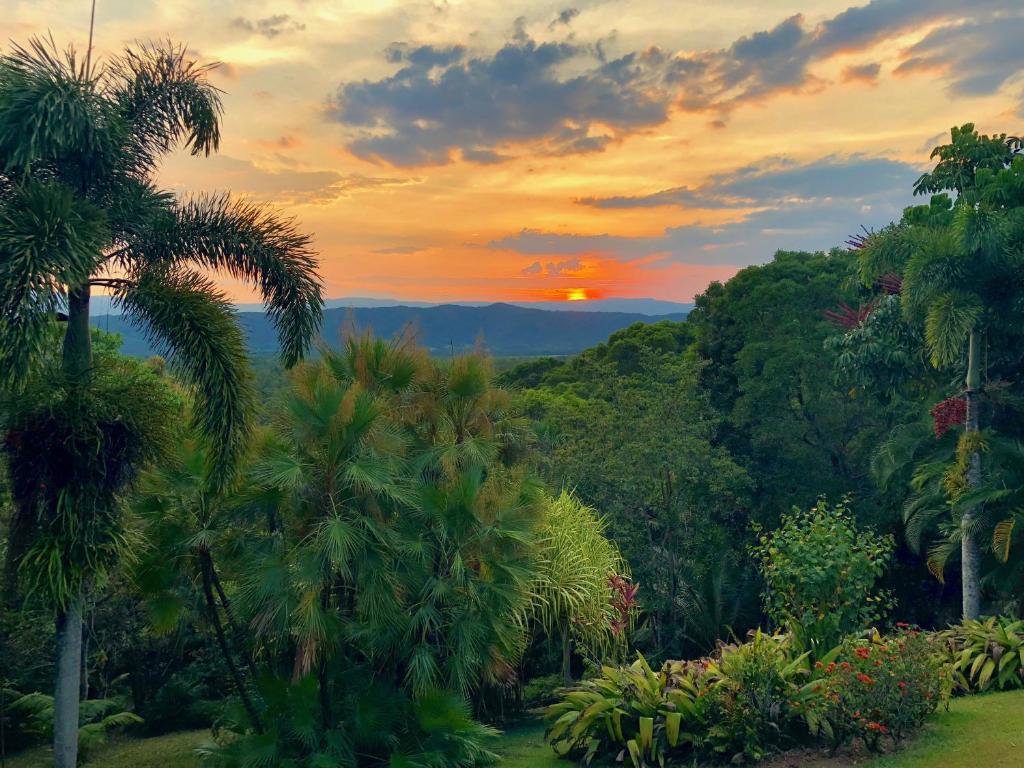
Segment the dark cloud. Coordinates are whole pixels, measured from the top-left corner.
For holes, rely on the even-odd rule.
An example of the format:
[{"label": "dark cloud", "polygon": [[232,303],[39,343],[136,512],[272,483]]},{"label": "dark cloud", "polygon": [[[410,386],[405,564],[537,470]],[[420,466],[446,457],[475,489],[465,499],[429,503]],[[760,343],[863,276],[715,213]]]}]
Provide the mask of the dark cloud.
[{"label": "dark cloud", "polygon": [[1024,8],[1017,4],[1015,13],[1002,14],[980,21],[970,21],[938,27],[905,52],[904,60],[896,70],[899,74],[910,74],[922,70],[939,70],[946,73],[949,90],[953,96],[973,97],[994,93],[1010,79],[1020,75],[1019,61],[1021,41],[1024,37]]},{"label": "dark cloud", "polygon": [[270,39],[274,38],[284,33],[301,31],[305,30],[306,25],[287,14],[279,14],[259,19],[250,19],[243,17],[237,17],[231,21],[232,27],[261,35]]},{"label": "dark cloud", "polygon": [[360,157],[383,159],[397,165],[438,164],[450,162],[457,150],[474,162],[500,160],[502,146],[519,142],[539,142],[546,153],[559,154],[599,151],[623,134],[665,121],[670,100],[660,82],[660,74],[646,54],[635,54],[593,66],[574,76],[562,77],[560,67],[587,54],[583,48],[567,42],[540,43],[528,38],[508,43],[493,56],[470,56],[464,49],[423,46],[396,54],[393,47],[388,54],[403,64],[395,74],[382,80],[348,83],[339,89],[330,112],[333,118],[363,132],[348,145]]},{"label": "dark cloud", "polygon": [[[1023,33],[1019,0],[873,0],[813,25],[797,13],[768,28],[740,38],[724,48],[678,53],[654,47],[617,56],[609,54],[614,38],[586,45],[573,39],[541,42],[528,35],[525,18],[516,19],[510,41],[494,53],[472,52],[459,45],[446,46],[395,44],[385,54],[399,69],[385,78],[343,83],[334,95],[327,115],[350,128],[348,148],[358,156],[399,165],[444,164],[460,156],[470,162],[497,162],[515,156],[514,145],[530,144],[534,153],[554,155],[598,152],[627,136],[664,123],[673,107],[708,113],[714,127],[724,126],[723,118],[738,106],[759,102],[781,93],[821,86],[810,67],[840,53],[861,50],[925,24],[938,26],[909,52],[898,72],[904,74],[924,66],[941,68],[957,94],[992,93],[1015,72],[1015,45]],[[843,79],[867,81],[879,76],[877,63],[847,68]],[[573,7],[562,11],[552,29],[564,27],[575,15]],[[984,11],[992,20],[975,21]]]},{"label": "dark cloud", "polygon": [[521,270],[521,274],[525,276],[533,276],[541,274],[543,270],[543,267],[540,261],[536,261],[527,267]]},{"label": "dark cloud", "polygon": [[672,206],[707,209],[735,207],[742,201],[728,201],[716,195],[706,193],[684,186],[659,191],[648,195],[636,196],[588,197],[577,199],[578,203],[599,208],[614,209],[645,207]]},{"label": "dark cloud", "polygon": [[570,7],[562,10],[550,24],[548,29],[554,29],[559,26],[569,26],[571,23],[580,13],[579,9]]}]

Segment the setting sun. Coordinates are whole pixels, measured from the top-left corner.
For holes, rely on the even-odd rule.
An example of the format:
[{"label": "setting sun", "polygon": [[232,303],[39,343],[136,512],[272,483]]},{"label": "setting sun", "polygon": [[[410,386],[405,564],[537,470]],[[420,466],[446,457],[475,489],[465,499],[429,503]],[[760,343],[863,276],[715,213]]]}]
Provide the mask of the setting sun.
[{"label": "setting sun", "polygon": [[586,301],[589,297],[586,288],[573,288],[568,290],[566,300],[571,301]]}]

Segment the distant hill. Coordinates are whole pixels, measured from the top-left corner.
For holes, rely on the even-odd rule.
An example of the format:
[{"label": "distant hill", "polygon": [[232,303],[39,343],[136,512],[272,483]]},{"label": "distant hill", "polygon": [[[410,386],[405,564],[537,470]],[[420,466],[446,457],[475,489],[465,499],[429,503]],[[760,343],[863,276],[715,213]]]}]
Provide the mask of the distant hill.
[{"label": "distant hill", "polygon": [[[693,308],[693,304],[648,298],[609,298],[605,299],[593,299],[582,302],[555,301],[519,302],[505,302],[510,305],[529,308],[562,311],[605,312],[633,313],[654,316],[660,316],[678,313],[687,313]],[[421,301],[406,301],[390,298],[356,297],[326,299],[325,306],[329,309],[344,308],[412,307],[421,308],[442,306],[441,304]],[[107,296],[94,294],[91,303],[92,315],[120,314]],[[468,301],[452,301],[445,304],[472,307],[490,307],[494,302]],[[259,304],[238,304],[238,312],[263,312],[263,306]]]},{"label": "distant hill", "polygon": [[[392,337],[411,325],[415,328],[419,342],[434,354],[471,350],[479,340],[495,356],[529,356],[574,354],[605,340],[613,332],[637,322],[684,319],[686,314],[682,312],[654,316],[635,312],[552,311],[498,303],[479,307],[449,304],[429,307],[398,306],[390,307],[338,308],[326,309],[322,337],[335,346],[346,323],[354,322],[359,329],[371,328],[379,336]],[[239,318],[248,338],[250,350],[255,355],[268,355],[278,351],[275,331],[263,312],[239,312]],[[103,315],[92,318],[95,326],[124,336],[124,352],[135,355],[149,355],[156,351],[143,335],[118,315]]]}]

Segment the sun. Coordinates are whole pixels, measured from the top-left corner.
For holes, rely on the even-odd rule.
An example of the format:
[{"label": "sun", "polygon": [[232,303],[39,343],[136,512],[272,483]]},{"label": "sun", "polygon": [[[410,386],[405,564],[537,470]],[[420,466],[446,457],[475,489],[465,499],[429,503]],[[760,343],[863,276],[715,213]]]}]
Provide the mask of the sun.
[{"label": "sun", "polygon": [[568,290],[566,298],[569,301],[585,301],[589,299],[586,288],[572,288]]}]

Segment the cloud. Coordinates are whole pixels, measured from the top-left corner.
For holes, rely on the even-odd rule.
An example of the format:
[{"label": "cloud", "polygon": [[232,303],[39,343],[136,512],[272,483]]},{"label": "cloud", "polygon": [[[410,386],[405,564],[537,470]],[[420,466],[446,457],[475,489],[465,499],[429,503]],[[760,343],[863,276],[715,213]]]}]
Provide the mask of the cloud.
[{"label": "cloud", "polygon": [[548,262],[545,268],[546,274],[553,277],[581,272],[583,266],[579,258],[572,259],[555,262]]},{"label": "cloud", "polygon": [[1009,80],[1020,77],[1021,69],[1016,63],[1019,57],[1020,42],[1024,37],[1024,10],[1018,7],[1015,13],[998,15],[981,21],[971,20],[962,23],[945,25],[932,30],[921,41],[904,51],[903,60],[895,72],[906,75],[922,71],[938,71],[946,74],[950,94],[959,97],[973,97],[995,93]]},{"label": "cloud", "polygon": [[385,160],[396,165],[443,164],[451,161],[459,149],[463,157],[474,162],[497,162],[504,158],[503,148],[514,143],[535,142],[545,154],[566,154],[599,151],[616,139],[635,130],[660,124],[667,118],[669,98],[660,81],[661,54],[640,53],[605,62],[590,60],[590,66],[571,76],[562,76],[562,68],[591,56],[585,48],[569,42],[537,42],[522,33],[491,56],[475,56],[459,46],[393,46],[388,49],[388,59],[401,65],[396,73],[381,80],[352,82],[339,87],[329,113],[331,118],[356,130],[356,136],[347,146],[359,157]]},{"label": "cloud", "polygon": [[295,149],[303,145],[303,141],[299,138],[293,135],[281,135],[272,139],[264,139],[255,141],[258,145],[265,148],[279,151]]},{"label": "cloud", "polygon": [[[540,261],[535,261],[527,267],[521,270],[519,273],[525,276],[538,276],[543,274],[549,277],[555,277],[570,276],[580,272],[585,268],[579,257],[560,261],[550,261],[543,265]],[[524,230],[524,232],[529,232],[532,230]]]},{"label": "cloud", "polygon": [[347,175],[328,170],[301,170],[287,167],[270,169],[263,168],[250,161],[223,155],[216,155],[204,160],[201,166],[195,166],[193,172],[202,176],[209,174],[210,183],[205,187],[219,189],[230,189],[235,193],[252,196],[262,200],[269,200],[279,204],[312,204],[332,202],[339,199],[348,198],[362,191],[420,183],[423,179],[416,177],[373,177],[354,174]]},{"label": "cloud", "polygon": [[[392,44],[384,54],[398,69],[385,77],[341,83],[331,98],[327,118],[346,126],[346,147],[358,157],[404,166],[444,164],[458,160],[494,164],[516,156],[525,144],[533,155],[564,155],[603,151],[613,143],[664,123],[673,109],[710,113],[711,125],[722,128],[729,111],[783,94],[828,86],[813,71],[815,65],[838,55],[863,50],[929,24],[936,28],[910,50],[898,73],[938,63],[955,93],[993,93],[1015,72],[1015,43],[1022,35],[1018,0],[872,0],[813,25],[801,14],[792,15],[765,29],[740,37],[721,49],[675,51],[654,47],[610,55],[613,38],[584,44],[571,35],[563,40],[538,41],[527,32],[526,18],[517,18],[510,39],[496,51],[477,51],[460,44],[434,45]],[[842,80],[870,82],[880,74],[878,64],[865,64],[846,68]],[[576,17],[576,8],[565,8],[548,29],[558,33]],[[986,12],[993,20],[974,21]]]},{"label": "cloud", "polygon": [[628,237],[605,234],[552,233],[530,228],[488,243],[488,247],[533,256],[597,256],[624,261],[651,259],[673,263],[709,265],[741,265],[764,262],[778,249],[823,250],[838,245],[863,225],[878,227],[898,217],[903,208],[912,202],[911,187],[919,171],[910,165],[886,159],[854,155],[846,158],[828,157],[802,164],[783,158],[773,158],[712,177],[696,189],[681,187],[644,196],[581,200],[584,204],[613,208],[670,205],[692,208],[736,208],[736,219],[718,224],[697,223],[664,229],[662,233],[644,237]]},{"label": "cloud", "polygon": [[570,7],[570,8],[563,9],[549,25],[549,29],[553,29],[559,26],[569,26],[571,23],[580,13],[579,9]]},{"label": "cloud", "polygon": [[877,82],[881,66],[879,63],[869,63],[861,65],[849,66],[844,69],[842,75],[842,82],[847,83],[853,83],[857,82],[873,84]]},{"label": "cloud", "polygon": [[259,34],[267,38],[272,39],[282,34],[306,30],[306,25],[287,14],[278,14],[254,20],[239,16],[232,20],[231,26],[251,33]]},{"label": "cloud", "polygon": [[800,163],[784,157],[766,158],[755,164],[712,176],[698,188],[678,187],[639,196],[617,196],[602,198],[581,198],[578,203],[604,209],[673,206],[697,209],[749,208],[779,205],[788,202],[822,199],[843,199],[853,202],[879,195],[899,195],[909,189],[919,173],[912,165],[883,158],[873,158],[861,155],[829,156],[810,162]]},{"label": "cloud", "polygon": [[400,246],[395,246],[376,249],[370,252],[375,254],[386,255],[407,255],[421,252],[426,249],[421,246],[405,245]]}]

